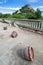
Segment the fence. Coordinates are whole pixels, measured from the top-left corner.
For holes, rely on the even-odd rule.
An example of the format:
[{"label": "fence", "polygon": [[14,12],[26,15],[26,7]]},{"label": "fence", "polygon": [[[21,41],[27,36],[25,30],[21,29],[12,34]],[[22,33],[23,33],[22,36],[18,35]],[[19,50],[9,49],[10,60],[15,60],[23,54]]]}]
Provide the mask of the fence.
[{"label": "fence", "polygon": [[43,31],[43,21],[37,20],[15,20],[15,23],[20,26],[30,28],[36,30],[38,30]]},{"label": "fence", "polygon": [[[43,20],[39,20],[27,19],[21,19],[9,18],[3,18],[1,19],[0,20],[1,21],[4,19],[7,23],[14,25],[14,23],[15,23],[20,26],[30,28],[36,30],[38,30],[43,31]],[[6,21],[6,20],[7,20],[8,21]]]}]

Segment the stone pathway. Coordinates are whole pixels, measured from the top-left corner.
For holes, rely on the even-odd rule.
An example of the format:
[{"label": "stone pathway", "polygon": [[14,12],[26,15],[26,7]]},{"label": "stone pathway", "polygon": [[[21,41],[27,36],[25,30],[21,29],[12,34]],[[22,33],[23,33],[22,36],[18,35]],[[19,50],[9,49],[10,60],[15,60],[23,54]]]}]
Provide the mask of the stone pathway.
[{"label": "stone pathway", "polygon": [[[14,27],[7,25],[9,24],[0,23],[0,65],[43,65],[43,36],[35,33],[24,30],[19,29],[18,27]],[[33,62],[28,61],[24,59],[18,55],[18,50],[23,47],[27,46],[30,45],[34,48],[35,57]],[[10,36],[12,32],[12,31],[16,31],[18,34],[19,35],[15,38],[11,38]],[[9,28],[7,30],[3,30],[3,26],[7,26]]]}]

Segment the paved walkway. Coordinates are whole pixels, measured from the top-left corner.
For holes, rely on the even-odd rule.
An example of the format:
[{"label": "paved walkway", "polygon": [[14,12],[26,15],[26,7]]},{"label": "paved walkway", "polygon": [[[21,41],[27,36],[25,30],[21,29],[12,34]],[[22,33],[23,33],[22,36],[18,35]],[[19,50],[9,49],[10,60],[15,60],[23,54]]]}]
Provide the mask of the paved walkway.
[{"label": "paved walkway", "polygon": [[[27,31],[22,29],[22,30],[17,27],[12,27],[7,24],[3,23],[0,23],[0,65],[43,65],[43,36],[32,32]],[[23,47],[27,46],[30,45],[34,48],[35,56],[34,61],[33,62],[27,61],[19,56],[18,55],[17,51],[19,51],[17,50]],[[18,34],[19,35],[15,38],[11,38],[10,36],[12,32],[12,31],[16,31]],[[7,30],[3,30],[3,27],[6,26],[9,28]]]}]

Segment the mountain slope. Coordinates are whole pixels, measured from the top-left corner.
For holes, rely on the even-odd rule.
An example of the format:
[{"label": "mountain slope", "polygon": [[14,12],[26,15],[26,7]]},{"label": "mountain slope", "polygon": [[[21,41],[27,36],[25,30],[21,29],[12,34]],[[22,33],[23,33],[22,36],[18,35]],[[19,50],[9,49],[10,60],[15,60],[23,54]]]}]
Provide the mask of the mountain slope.
[{"label": "mountain slope", "polygon": [[22,8],[15,12],[16,13],[26,13],[31,12],[35,12],[35,11],[31,6],[27,4],[28,5],[23,6]]}]

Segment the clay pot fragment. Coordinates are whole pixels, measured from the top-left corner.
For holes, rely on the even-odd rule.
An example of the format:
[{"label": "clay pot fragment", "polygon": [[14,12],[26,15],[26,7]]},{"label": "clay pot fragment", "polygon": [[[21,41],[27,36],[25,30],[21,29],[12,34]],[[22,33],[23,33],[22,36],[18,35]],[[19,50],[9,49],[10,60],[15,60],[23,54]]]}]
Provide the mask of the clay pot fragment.
[{"label": "clay pot fragment", "polygon": [[15,31],[13,31],[11,35],[12,39],[13,38],[17,37],[17,32]]},{"label": "clay pot fragment", "polygon": [[29,47],[23,48],[22,49],[20,52],[21,56],[25,59],[29,61],[33,61],[34,59],[34,51],[32,47],[31,46],[27,46]]},{"label": "clay pot fragment", "polygon": [[7,26],[2,28],[5,30],[7,30]]}]

